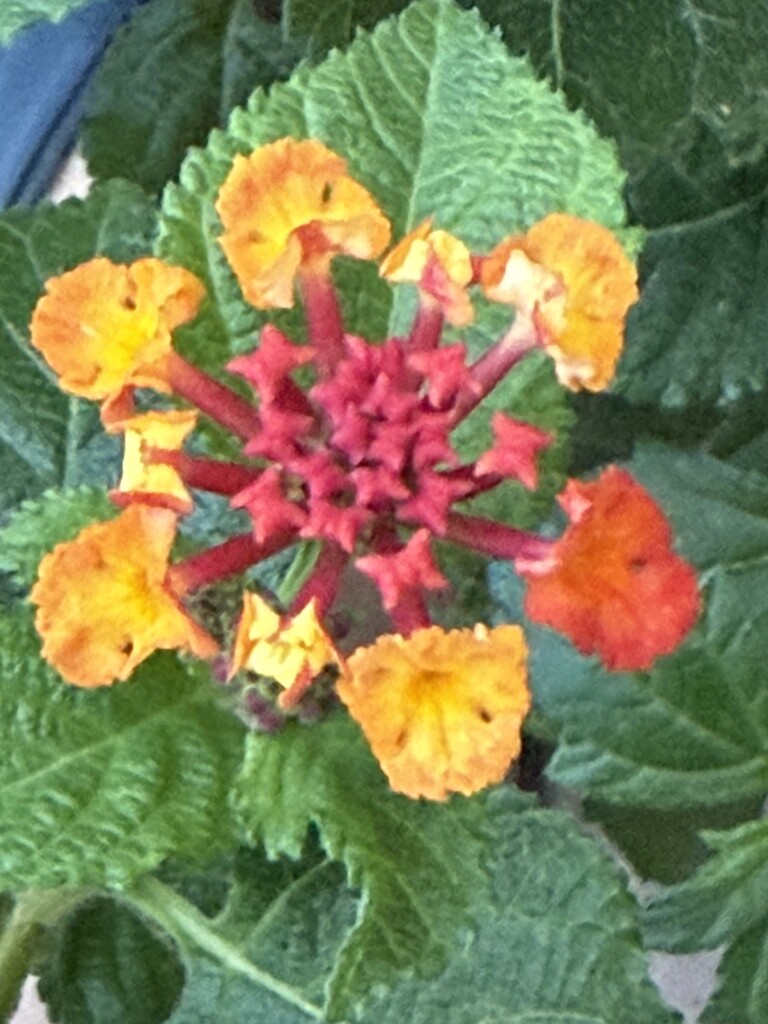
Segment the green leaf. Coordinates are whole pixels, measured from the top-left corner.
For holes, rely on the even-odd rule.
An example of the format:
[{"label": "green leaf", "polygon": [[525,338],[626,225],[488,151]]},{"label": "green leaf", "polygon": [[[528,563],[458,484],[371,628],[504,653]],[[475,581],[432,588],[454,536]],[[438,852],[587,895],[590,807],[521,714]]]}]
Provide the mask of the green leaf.
[{"label": "green leaf", "polygon": [[334,47],[342,47],[350,41],[357,27],[370,29],[381,19],[401,11],[408,4],[408,0],[329,0],[320,7],[311,0],[284,0],[282,7],[282,22],[284,31],[289,37],[305,41],[308,57],[322,56]]},{"label": "green leaf", "polygon": [[655,947],[683,952],[729,944],[719,970],[720,987],[701,1020],[715,1024],[763,1024],[768,1007],[768,821],[761,819],[724,832],[705,832],[703,837],[715,853],[692,878],[663,892],[645,911],[645,923],[648,942]]},{"label": "green leaf", "polygon": [[[276,736],[251,736],[235,800],[243,823],[253,838],[263,840],[269,855],[300,856],[310,824],[317,826],[327,855],[345,864],[350,885],[362,888],[366,896],[359,922],[339,954],[330,990],[332,1012],[343,1011],[339,1002],[360,997],[370,986],[409,966],[421,975],[439,969],[451,949],[456,929],[467,920],[470,904],[485,888],[482,801],[456,799],[448,806],[416,802],[390,794],[384,778],[352,721],[340,713],[316,727],[293,727]],[[528,801],[520,795],[516,797],[523,807]]]},{"label": "green leaf", "polygon": [[118,261],[129,261],[150,252],[156,222],[155,213],[147,198],[135,187],[119,181],[96,187],[87,200],[68,200],[57,208],[47,203],[33,210],[19,209],[7,211],[0,216],[0,357],[3,367],[0,396],[0,511],[53,486],[75,487],[84,483],[104,482],[105,473],[113,464],[119,445],[102,431],[96,406],[70,397],[59,391],[53,375],[41,357],[29,344],[28,323],[46,280],[100,253]]},{"label": "green leaf", "polygon": [[49,1016],[60,1024],[103,1024],[107,1021],[118,1021],[122,1024],[161,1024],[169,1015],[181,992],[184,982],[183,968],[174,949],[167,939],[149,928],[144,920],[123,904],[105,897],[96,897],[79,906],[64,925],[54,951],[46,965],[39,984],[40,995],[48,1005]]},{"label": "green leaf", "polygon": [[[343,874],[332,862],[303,861],[290,873],[283,861],[270,867],[254,854],[242,865],[225,914],[211,921],[153,881],[142,881],[127,895],[174,936],[185,961],[187,984],[169,1024],[201,1024],[215,1018],[221,1024],[237,1024],[246,1019],[292,1024],[343,1018],[369,1024],[406,1020],[415,1024],[472,1024],[514,1021],[554,1024],[613,1024],[620,1020],[670,1024],[678,1018],[663,1006],[646,976],[633,907],[619,872],[602,851],[563,813],[534,810],[511,789],[503,787],[464,803],[430,808],[464,831],[466,807],[472,806],[474,845],[483,850],[479,863],[484,881],[464,893],[474,912],[475,925],[460,930],[445,969],[425,980],[415,968],[365,992],[344,991],[343,1005],[334,1007],[333,979],[330,1005],[323,1000],[334,957],[345,952],[344,936],[355,931],[355,915],[366,912],[366,891],[359,898],[344,885]],[[383,847],[385,856],[402,842],[402,865],[414,881],[418,865],[408,862],[409,848],[423,841],[419,833],[400,826]],[[373,801],[362,813],[383,838],[390,820],[385,799]],[[423,892],[412,890],[423,906],[438,901],[446,882],[438,873]],[[451,874],[452,842],[442,843],[442,874]],[[355,758],[340,781],[349,789],[360,765]],[[425,814],[428,805],[413,804],[413,814]],[[367,955],[386,953],[372,946]]]},{"label": "green leaf", "polygon": [[[211,368],[220,368],[229,353],[250,345],[260,317],[245,302],[215,238],[222,231],[212,204],[236,154],[285,135],[317,138],[348,158],[352,174],[372,192],[393,223],[396,238],[429,215],[474,247],[487,248],[504,234],[523,228],[555,208],[596,219],[617,230],[623,225],[622,176],[611,145],[601,140],[583,116],[568,112],[561,98],[535,80],[526,61],[512,59],[498,38],[472,13],[461,12],[450,0],[420,0],[398,18],[381,23],[371,35],[360,34],[346,53],[333,53],[318,69],[301,68],[288,83],[274,86],[268,96],[256,91],[246,110],[235,110],[226,133],[214,132],[205,152],[192,151],[182,168],[179,185],[170,185],[164,194],[160,254],[186,266],[206,282],[211,298],[195,325],[184,333],[191,350]],[[339,267],[348,329],[375,340],[400,327],[413,298],[405,287],[393,306],[393,291],[377,277],[375,266],[349,260]],[[490,340],[481,323],[475,343],[487,346]]]},{"label": "green leaf", "polygon": [[[695,632],[675,654],[659,660],[651,672],[633,675],[607,673],[592,660],[581,658],[566,640],[547,629],[530,627],[532,684],[538,709],[560,729],[560,745],[548,769],[553,778],[604,801],[662,810],[711,805],[760,797],[768,784],[768,706],[762,681],[768,644],[768,481],[702,456],[689,457],[656,445],[642,448],[630,468],[669,512],[682,552],[708,573],[704,574],[706,606]],[[522,588],[508,567],[497,565],[492,568],[491,585],[507,619],[521,620]]]},{"label": "green leaf", "polygon": [[84,150],[91,173],[100,178],[123,177],[135,182],[150,192],[159,192],[168,180],[175,177],[188,146],[203,143],[211,128],[223,125],[232,108],[244,102],[255,87],[285,77],[301,55],[300,47],[284,42],[280,26],[258,17],[250,0],[179,0],[170,4],[163,0],[154,0],[138,9],[110,46],[91,86],[83,135]]},{"label": "green leaf", "polygon": [[536,68],[616,141],[629,176],[628,195],[631,210],[651,232],[641,265],[644,296],[628,323],[626,355],[620,368],[619,388],[635,401],[660,401],[669,406],[732,400],[766,383],[763,348],[768,312],[764,296],[768,117],[764,98],[768,83],[768,26],[762,9],[750,0],[702,0],[696,4],[659,0],[650,8],[640,0],[571,0],[566,4],[551,0],[479,0],[482,14],[500,27],[513,52],[528,52]]},{"label": "green leaf", "polygon": [[29,25],[39,21],[49,21],[58,22],[71,12],[85,5],[90,0],[5,0],[0,9],[0,45],[6,44],[19,31]]},{"label": "green leaf", "polygon": [[234,844],[234,824],[226,808],[227,795],[242,756],[243,729],[231,713],[220,706],[216,686],[205,667],[182,666],[174,656],[157,654],[137,671],[132,681],[92,692],[68,686],[39,659],[39,642],[27,613],[0,617],[0,743],[5,753],[0,770],[0,889],[88,884],[120,885],[172,855],[199,858]]},{"label": "green leaf", "polygon": [[12,513],[7,523],[0,528],[0,571],[8,571],[19,585],[29,588],[36,578],[38,565],[42,557],[58,543],[72,539],[86,526],[113,517],[117,510],[104,493],[87,487],[72,491],[48,491],[38,498],[26,501]]}]

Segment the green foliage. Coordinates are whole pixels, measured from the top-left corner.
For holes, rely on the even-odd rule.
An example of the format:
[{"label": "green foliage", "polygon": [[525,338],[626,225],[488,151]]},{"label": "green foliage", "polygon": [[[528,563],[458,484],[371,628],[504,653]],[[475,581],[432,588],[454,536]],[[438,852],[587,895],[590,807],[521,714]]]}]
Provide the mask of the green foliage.
[{"label": "green foliage", "polygon": [[192,669],[168,654],[157,655],[138,670],[131,682],[97,691],[82,691],[66,685],[39,658],[39,642],[26,611],[0,618],[0,742],[5,753],[0,771],[0,889],[91,884],[120,885],[172,855],[199,857],[234,844],[234,824],[226,811],[226,799],[242,755],[242,726],[221,706],[206,667]]},{"label": "green foliage", "polygon": [[47,491],[38,498],[25,501],[12,512],[6,524],[0,528],[0,571],[8,572],[21,587],[28,588],[34,582],[41,557],[58,543],[72,539],[86,526],[113,517],[117,511],[103,491],[86,488],[70,491]]},{"label": "green foliage", "polygon": [[[430,214],[472,246],[486,248],[504,234],[524,227],[557,207],[621,229],[624,214],[620,194],[623,179],[611,146],[600,140],[586,120],[567,111],[562,100],[534,79],[526,62],[514,60],[474,13],[462,13],[450,0],[425,0],[410,7],[400,18],[384,22],[370,35],[361,34],[346,53],[335,53],[317,69],[299,69],[287,84],[276,85],[268,96],[257,90],[245,110],[234,111],[226,134],[214,132],[204,153],[192,151],[182,168],[179,185],[170,185],[164,194],[160,254],[187,267],[203,278],[212,297],[193,327],[182,334],[208,367],[220,367],[228,354],[251,344],[258,317],[245,303],[215,238],[222,231],[212,204],[236,154],[284,135],[317,138],[348,158],[353,175],[370,189],[392,221],[396,238]],[[411,297],[404,288],[394,308],[391,289],[378,280],[374,266],[347,261],[339,274],[349,329],[377,339],[400,328]],[[474,345],[489,344],[481,323]]]},{"label": "green foliage", "polygon": [[39,21],[49,21],[58,22],[71,12],[85,5],[89,0],[5,0],[0,7],[0,46],[6,44],[18,32],[27,26]]},{"label": "green foliage", "polygon": [[449,807],[412,801],[392,795],[355,725],[341,713],[314,728],[293,727],[274,737],[251,736],[236,794],[237,806],[244,825],[253,838],[262,840],[271,855],[300,856],[310,824],[317,826],[322,844],[331,857],[346,864],[350,884],[363,889],[366,897],[360,920],[339,955],[331,985],[331,1006],[336,1010],[339,999],[359,998],[372,985],[409,966],[421,974],[438,969],[446,958],[459,925],[466,921],[469,903],[484,891],[482,824],[482,802],[455,799]]},{"label": "green foliage", "polygon": [[768,822],[762,818],[726,832],[704,832],[704,838],[715,854],[692,878],[668,890],[646,910],[645,919],[648,941],[652,946],[677,951],[713,948],[722,943],[730,944],[720,968],[720,987],[702,1019],[710,1024],[762,1024],[768,1011],[768,925]]},{"label": "green foliage", "polygon": [[103,1024],[107,1021],[118,1021],[122,1024],[160,1024],[168,1018],[184,984],[183,969],[172,945],[125,905],[105,897],[96,897],[80,905],[63,925],[55,950],[46,966],[40,982],[40,994],[47,1004],[49,1016],[59,1024]]},{"label": "green foliage", "polygon": [[224,125],[227,115],[257,87],[286,76],[298,59],[300,48],[284,41],[280,27],[258,16],[251,0],[155,0],[137,9],[129,23],[118,33],[92,83],[82,141],[90,172],[99,178],[124,177],[155,193],[175,176],[188,146],[203,143],[211,127]]},{"label": "green foliage", "polygon": [[85,483],[102,482],[115,457],[117,445],[101,428],[97,406],[67,396],[57,388],[52,372],[29,343],[28,323],[46,280],[100,253],[121,262],[149,253],[156,225],[154,209],[140,190],[120,181],[96,187],[86,201],[69,200],[57,208],[47,203],[33,210],[13,209],[0,215],[0,359],[4,368],[0,382],[0,512],[53,486],[75,487]]},{"label": "green foliage", "polygon": [[704,0],[695,4],[660,0],[651,7],[640,0],[578,0],[564,4],[534,0],[480,0],[481,13],[500,28],[514,52],[528,52],[535,66],[594,120],[600,130],[615,139],[629,176],[628,195],[631,211],[651,230],[641,266],[644,296],[628,324],[627,352],[621,368],[620,389],[635,401],[658,401],[674,407],[700,401],[730,401],[765,384],[764,340],[768,317],[762,282],[765,278],[765,199],[768,182],[768,119],[764,97],[768,82],[768,26],[763,8],[749,0]]}]

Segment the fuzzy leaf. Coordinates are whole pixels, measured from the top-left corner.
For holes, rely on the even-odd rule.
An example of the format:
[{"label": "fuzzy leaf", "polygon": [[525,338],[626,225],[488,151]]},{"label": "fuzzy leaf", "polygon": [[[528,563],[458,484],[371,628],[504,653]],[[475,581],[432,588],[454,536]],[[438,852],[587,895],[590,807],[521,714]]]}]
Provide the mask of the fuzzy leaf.
[{"label": "fuzzy leaf", "polygon": [[100,253],[118,261],[128,261],[150,252],[155,228],[155,212],[146,197],[136,188],[120,181],[95,188],[87,200],[68,200],[57,208],[47,203],[33,210],[13,209],[0,215],[0,358],[3,368],[0,386],[0,511],[53,486],[75,487],[83,483],[103,482],[119,448],[114,438],[107,437],[100,426],[97,406],[62,394],[42,357],[28,345],[28,323],[46,280]]},{"label": "fuzzy leaf", "polygon": [[72,539],[86,526],[113,517],[117,511],[104,492],[87,488],[67,492],[48,491],[36,499],[29,500],[13,511],[7,523],[0,528],[0,571],[9,572],[18,584],[26,588],[31,586],[37,575],[37,568],[42,557],[58,543]]},{"label": "fuzzy leaf", "polygon": [[762,818],[726,832],[705,832],[704,837],[714,854],[692,878],[665,891],[644,913],[648,942],[655,947],[683,952],[716,947],[723,942],[729,945],[718,972],[720,987],[701,1020],[713,1024],[762,1024],[768,1011],[768,823]]},{"label": "fuzzy leaf", "polygon": [[[170,185],[164,194],[160,254],[189,268],[206,281],[211,297],[196,324],[184,333],[190,346],[212,368],[220,368],[229,353],[250,345],[260,317],[246,305],[216,241],[221,228],[212,205],[235,155],[284,135],[318,138],[348,158],[353,175],[371,190],[393,222],[396,238],[429,214],[435,214],[440,226],[456,232],[471,246],[486,248],[504,234],[521,228],[557,208],[622,228],[621,174],[612,147],[601,140],[582,116],[568,112],[561,98],[534,79],[526,62],[513,59],[475,13],[463,13],[449,0],[420,0],[398,18],[381,23],[371,35],[360,34],[346,53],[334,53],[318,69],[301,68],[288,83],[253,95],[246,110],[234,111],[226,133],[213,132],[205,152],[192,151],[182,168],[179,186]],[[394,309],[391,290],[377,277],[375,266],[347,261],[339,271],[349,329],[375,339],[400,326],[413,300],[408,288],[402,289]]]},{"label": "fuzzy leaf", "polygon": [[66,685],[39,658],[39,642],[26,612],[0,617],[0,743],[5,753],[0,772],[0,889],[85,884],[120,885],[172,855],[198,857],[232,844],[234,824],[226,811],[226,798],[242,754],[243,730],[232,714],[219,705],[217,690],[205,667],[193,670],[167,654],[156,655],[137,671],[132,681],[97,691],[83,691]]},{"label": "fuzzy leaf", "polygon": [[0,46],[5,44],[19,31],[29,25],[39,21],[47,21],[58,22],[71,12],[85,5],[90,0],[4,0],[0,10]]},{"label": "fuzzy leaf", "polygon": [[[756,799],[768,786],[768,706],[762,681],[768,641],[768,482],[704,456],[690,457],[655,446],[645,448],[629,466],[669,513],[683,553],[704,570],[706,608],[694,633],[676,653],[660,660],[647,674],[611,674],[576,653],[567,641],[548,629],[530,627],[532,681],[538,708],[560,728],[560,745],[549,768],[552,778],[608,802],[663,809]],[[508,620],[521,621],[521,586],[507,566],[493,566],[492,586]]]},{"label": "fuzzy leaf", "polygon": [[167,1018],[179,996],[184,982],[182,966],[172,944],[158,934],[125,905],[104,897],[96,897],[77,908],[64,925],[52,955],[46,964],[39,985],[41,996],[47,1004],[49,1016],[59,1024],[100,1024],[111,1019],[126,1024],[160,1024]]},{"label": "fuzzy leaf", "polygon": [[764,340],[768,316],[764,293],[768,132],[765,93],[768,88],[768,26],[762,9],[750,0],[699,0],[695,3],[660,0],[651,9],[641,0],[570,0],[566,5],[552,0],[479,0],[482,14],[500,27],[513,52],[528,52],[535,66],[595,121],[601,131],[615,139],[629,174],[628,198],[636,218],[651,230],[641,265],[645,295],[628,322],[626,357],[621,365],[620,388],[635,401],[660,401],[669,406],[732,400],[765,384]]},{"label": "fuzzy leaf", "polygon": [[[367,889],[358,903],[333,863],[302,865],[290,879],[281,863],[265,874],[265,866],[251,859],[249,875],[235,884],[226,913],[211,922],[156,888],[141,886],[145,910],[172,928],[185,960],[188,983],[170,1024],[201,1024],[213,1015],[223,1024],[250,1019],[302,1024],[311,1019],[346,1019],[368,1024],[404,1020],[417,1024],[521,1021],[611,1024],[623,1019],[652,1024],[672,1024],[676,1016],[664,1008],[645,974],[646,967],[637,936],[634,908],[614,865],[564,814],[534,810],[508,787],[472,800],[473,844],[483,851],[480,862],[484,881],[463,894],[473,910],[476,927],[461,929],[445,969],[425,981],[417,968],[365,992],[352,988],[334,993],[338,972],[331,982],[331,1003],[324,1005],[324,988],[342,936],[355,933],[355,908],[366,914]],[[425,838],[401,824],[390,836],[384,856],[402,842],[400,874],[415,883],[418,866],[409,861],[410,848]],[[382,794],[376,794],[357,829],[379,830],[378,846],[393,820]],[[411,895],[425,906],[440,899],[439,887],[451,884],[437,875],[421,897],[415,888]],[[464,831],[467,805],[433,808]],[[456,847],[447,839],[442,844],[442,874],[451,874]],[[349,794],[360,766],[356,757],[339,782]],[[359,954],[380,958],[388,952],[372,944]],[[425,806],[413,805],[413,813],[424,816]],[[406,920],[398,921],[405,934]]]},{"label": "fuzzy leaf", "polygon": [[304,40],[309,57],[316,57],[327,53],[331,48],[344,46],[353,36],[356,27],[371,29],[380,20],[403,9],[409,0],[329,0],[320,7],[311,0],[284,0],[282,7],[282,17],[283,29],[289,37]]},{"label": "fuzzy leaf", "polygon": [[481,861],[484,855],[482,802],[457,799],[448,806],[411,801],[389,793],[384,779],[352,721],[340,713],[316,728],[291,728],[276,736],[252,736],[235,798],[241,819],[252,837],[263,841],[270,855],[300,856],[310,823],[316,825],[329,856],[346,864],[349,884],[363,889],[366,895],[363,913],[337,959],[330,999],[334,1011],[342,993],[345,1000],[359,996],[373,984],[410,965],[421,974],[439,969],[451,948],[457,927],[467,920],[469,903],[486,885]]},{"label": "fuzzy leaf", "polygon": [[100,178],[119,176],[136,182],[150,192],[159,192],[169,179],[174,178],[188,146],[203,143],[211,128],[223,125],[232,108],[244,102],[255,87],[285,77],[301,55],[300,47],[283,42],[280,26],[258,17],[251,0],[179,0],[170,4],[163,0],[153,0],[138,10],[112,43],[90,89],[83,141],[90,172]]}]

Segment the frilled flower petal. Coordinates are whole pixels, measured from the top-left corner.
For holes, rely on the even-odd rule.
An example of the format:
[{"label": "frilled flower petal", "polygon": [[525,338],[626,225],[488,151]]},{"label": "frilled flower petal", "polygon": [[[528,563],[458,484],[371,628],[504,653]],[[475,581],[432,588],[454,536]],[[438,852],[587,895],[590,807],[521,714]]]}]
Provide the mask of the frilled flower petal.
[{"label": "frilled flower petal", "polygon": [[414,283],[426,299],[437,304],[448,322],[458,327],[467,327],[474,320],[474,311],[466,290],[474,278],[470,253],[465,244],[445,230],[431,230],[431,220],[427,219],[402,239],[381,263],[380,275],[393,283]]},{"label": "frilled flower petal", "polygon": [[389,243],[390,224],[366,189],[348,176],[346,162],[318,141],[285,138],[255,150],[250,156],[236,156],[231,172],[219,192],[216,208],[225,230],[219,241],[248,301],[258,308],[291,307],[294,302],[294,281],[300,272],[312,274],[327,272],[331,259],[338,253],[362,259],[376,258]]},{"label": "frilled flower petal", "polygon": [[393,790],[413,798],[446,799],[451,792],[469,795],[503,778],[511,762],[520,754],[522,722],[531,704],[526,672],[527,649],[521,628],[510,624],[491,629],[478,624],[475,628],[446,632],[436,626],[418,630],[409,637],[385,635],[371,646],[357,650],[348,660],[346,669],[337,682],[338,694],[361,727]]},{"label": "frilled flower petal", "polygon": [[157,649],[185,649],[200,657],[212,657],[218,649],[214,639],[187,614],[168,580],[168,560],[176,529],[177,515],[166,509],[133,504],[115,519],[86,528],[75,540],[60,544],[42,559],[31,599],[38,607],[35,626],[43,639],[42,654],[68,682],[85,687],[97,687],[127,678],[142,661]]},{"label": "frilled flower petal", "polygon": [[583,654],[597,653],[607,668],[619,671],[648,670],[656,658],[674,651],[695,623],[700,605],[696,575],[691,566],[673,551],[670,525],[656,502],[627,472],[611,466],[593,483],[570,482],[559,500],[572,523],[541,561],[516,561],[517,570],[527,579],[525,613],[533,620],[564,632]]},{"label": "frilled flower petal", "polygon": [[341,658],[319,619],[315,599],[311,600],[296,616],[281,617],[257,594],[245,592],[243,610],[236,635],[230,675],[245,669],[274,679],[286,690],[280,699],[281,706],[290,706],[300,698],[314,678],[329,664],[341,664]]},{"label": "frilled flower petal", "polygon": [[552,214],[536,224],[523,236],[505,239],[482,263],[480,277],[486,294],[493,300],[513,303],[522,315],[530,314],[542,336],[542,343],[554,360],[558,379],[568,389],[599,391],[607,387],[613,378],[623,342],[624,324],[627,312],[638,296],[636,269],[613,234],[601,225],[565,214]]},{"label": "frilled flower petal", "polygon": [[152,411],[134,416],[111,425],[113,432],[124,432],[124,454],[122,475],[119,487],[110,494],[112,500],[121,505],[138,502],[166,507],[181,514],[192,512],[193,503],[189,492],[178,471],[167,463],[149,461],[153,449],[175,452],[180,451],[185,440],[194,428],[197,420],[197,412],[184,410],[166,411]]},{"label": "frilled flower petal", "polygon": [[204,294],[203,285],[186,269],[168,266],[153,258],[142,259],[129,265],[118,265],[100,256],[48,281],[45,294],[38,302],[31,321],[31,341],[58,375],[64,391],[89,399],[100,400],[114,396],[127,386],[145,386],[168,392],[168,360],[171,353],[172,330],[195,317]]},{"label": "frilled flower petal", "polygon": [[537,457],[554,439],[554,435],[532,425],[519,421],[498,411],[492,417],[492,427],[495,437],[495,445],[477,460],[475,467],[476,474],[498,474],[519,479],[527,488],[534,490],[538,486]]}]

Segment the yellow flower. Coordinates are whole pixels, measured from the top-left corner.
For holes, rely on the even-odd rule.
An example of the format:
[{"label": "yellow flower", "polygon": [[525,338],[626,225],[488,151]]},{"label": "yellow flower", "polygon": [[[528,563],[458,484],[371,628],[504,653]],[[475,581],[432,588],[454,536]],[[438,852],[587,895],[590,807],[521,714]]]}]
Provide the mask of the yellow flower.
[{"label": "yellow flower", "polygon": [[249,157],[238,155],[218,195],[216,208],[225,230],[219,241],[248,301],[258,308],[291,307],[294,302],[294,283],[298,274],[327,274],[332,258],[339,253],[362,259],[376,258],[390,241],[389,222],[366,189],[348,176],[346,162],[318,141],[285,138],[255,150]]},{"label": "yellow flower", "polygon": [[127,678],[142,661],[157,649],[186,649],[200,657],[210,657],[218,651],[215,641],[185,611],[167,579],[168,559],[175,534],[177,517],[170,510],[133,504],[115,519],[85,528],[75,540],[60,544],[42,559],[31,599],[38,607],[35,626],[43,639],[42,654],[69,683],[85,687],[97,687]]},{"label": "yellow flower", "polygon": [[311,600],[295,617],[281,617],[257,594],[245,592],[243,609],[235,640],[230,676],[244,669],[275,679],[285,690],[279,701],[281,706],[290,707],[301,698],[315,677],[329,664],[341,664],[341,658],[318,618],[315,598]]},{"label": "yellow flower", "polygon": [[554,360],[558,378],[563,385],[572,390],[601,391],[611,383],[622,348],[625,318],[629,307],[637,300],[636,270],[611,232],[599,224],[564,214],[552,214],[536,224],[523,236],[507,238],[481,263],[480,279],[486,293],[493,301],[510,302],[517,307],[519,315],[531,316],[542,337],[542,343]]},{"label": "yellow flower", "polygon": [[425,300],[436,304],[442,311],[448,322],[458,327],[467,327],[474,320],[474,311],[466,290],[474,276],[469,250],[458,238],[443,230],[431,230],[431,219],[427,219],[405,237],[383,260],[380,269],[381,276],[392,282],[416,284]]},{"label": "yellow flower", "polygon": [[125,505],[134,501],[166,507],[181,514],[187,514],[193,510],[193,501],[178,471],[167,463],[149,461],[148,457],[152,448],[178,452],[196,424],[197,413],[193,411],[173,410],[165,412],[152,411],[134,416],[110,425],[111,432],[124,432],[124,454],[122,476],[118,489],[111,492],[111,498],[118,504]]},{"label": "yellow flower", "polygon": [[362,729],[389,780],[392,789],[413,798],[446,799],[452,791],[468,795],[501,780],[521,748],[521,725],[530,705],[526,668],[527,647],[519,626],[505,625],[491,629],[479,624],[473,628],[446,632],[437,626],[420,629],[407,638],[394,634],[380,637],[372,646],[359,649],[348,659],[347,668],[337,683],[338,694]]},{"label": "yellow flower", "polygon": [[62,389],[78,396],[95,400],[110,398],[129,385],[151,387],[168,392],[168,358],[170,354],[173,329],[195,317],[204,293],[202,284],[189,272],[181,268],[168,266],[153,258],[142,259],[130,265],[117,265],[100,256],[46,282],[46,293],[38,302],[31,321],[31,341],[58,375]]}]

